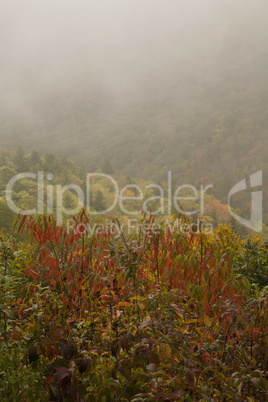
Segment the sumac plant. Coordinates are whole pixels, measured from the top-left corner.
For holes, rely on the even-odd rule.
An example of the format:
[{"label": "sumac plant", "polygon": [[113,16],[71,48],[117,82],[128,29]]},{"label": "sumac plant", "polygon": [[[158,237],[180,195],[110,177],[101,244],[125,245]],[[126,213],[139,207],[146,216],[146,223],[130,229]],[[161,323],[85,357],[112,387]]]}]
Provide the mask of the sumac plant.
[{"label": "sumac plant", "polygon": [[[212,235],[202,231],[197,233],[173,233],[163,225],[156,226],[153,217],[143,217],[139,234],[130,236],[122,232],[115,236],[112,226],[109,230],[100,229],[93,234],[87,229],[90,218],[85,209],[73,218],[74,231],[68,231],[66,226],[58,226],[53,216],[19,216],[16,226],[18,231],[29,237],[23,258],[7,259],[3,250],[1,276],[2,284],[19,281],[22,286],[1,286],[2,306],[1,321],[3,348],[0,376],[0,395],[3,400],[34,401],[245,401],[267,401],[267,290],[252,289],[248,280],[233,271],[236,250],[242,248],[230,243],[230,233],[223,229]],[[13,301],[7,309],[7,300]]]}]

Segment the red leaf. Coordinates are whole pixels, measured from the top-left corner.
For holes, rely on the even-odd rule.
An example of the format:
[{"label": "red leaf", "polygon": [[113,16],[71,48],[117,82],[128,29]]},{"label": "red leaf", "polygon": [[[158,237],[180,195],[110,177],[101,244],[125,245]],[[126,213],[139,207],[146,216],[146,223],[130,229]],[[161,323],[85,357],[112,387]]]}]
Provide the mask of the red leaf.
[{"label": "red leaf", "polygon": [[54,378],[55,382],[61,382],[63,379],[70,378],[70,381],[72,376],[72,375],[70,371],[65,367],[60,367],[56,372],[54,375]]},{"label": "red leaf", "polygon": [[71,253],[69,257],[69,263],[70,265],[73,259],[73,253]]},{"label": "red leaf", "polygon": [[78,368],[81,375],[82,374],[87,370],[89,362],[87,358],[86,357],[82,357],[78,364]]},{"label": "red leaf", "polygon": [[195,378],[193,372],[188,368],[186,368],[186,380],[189,386],[193,387],[194,386]]},{"label": "red leaf", "polygon": [[72,373],[65,367],[60,367],[56,372],[54,375],[54,378],[55,382],[59,382],[60,384],[61,390],[64,392],[69,391],[67,390],[71,387],[72,377]]}]

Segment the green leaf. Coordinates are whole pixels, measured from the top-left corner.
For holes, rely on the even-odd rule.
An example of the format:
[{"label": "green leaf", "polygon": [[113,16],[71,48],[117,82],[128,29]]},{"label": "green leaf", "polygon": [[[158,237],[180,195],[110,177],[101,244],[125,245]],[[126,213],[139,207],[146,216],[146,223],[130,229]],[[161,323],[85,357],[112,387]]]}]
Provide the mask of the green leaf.
[{"label": "green leaf", "polygon": [[251,378],[251,380],[255,387],[265,390],[266,388],[266,387],[263,380],[265,379],[262,378],[255,377]]},{"label": "green leaf", "polygon": [[142,322],[138,328],[138,332],[139,331],[147,326],[149,326],[153,325],[153,321],[149,320],[150,321],[146,321]]},{"label": "green leaf", "polygon": [[12,311],[4,309],[3,308],[3,312],[10,318],[13,318],[14,317]]}]

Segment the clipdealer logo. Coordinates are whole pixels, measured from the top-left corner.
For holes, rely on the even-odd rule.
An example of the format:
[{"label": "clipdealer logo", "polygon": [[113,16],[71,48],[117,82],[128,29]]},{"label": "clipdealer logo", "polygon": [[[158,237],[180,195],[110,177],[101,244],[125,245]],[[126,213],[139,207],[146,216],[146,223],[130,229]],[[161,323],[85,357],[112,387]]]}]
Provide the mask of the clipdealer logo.
[{"label": "clipdealer logo", "polygon": [[[12,211],[17,214],[29,215],[42,214],[56,214],[57,222],[62,225],[63,219],[63,215],[70,216],[76,214],[80,208],[85,206],[90,212],[91,216],[109,214],[117,205],[123,215],[138,216],[144,213],[150,213],[155,216],[164,212],[170,216],[174,212],[188,216],[196,214],[204,215],[205,211],[205,194],[213,185],[201,186],[197,188],[191,185],[186,184],[179,186],[174,189],[172,182],[172,172],[168,172],[166,189],[156,184],[147,184],[144,189],[135,184],[128,184],[121,188],[113,177],[109,175],[101,173],[89,173],[86,177],[86,193],[78,186],[74,184],[70,184],[63,186],[58,184],[54,185],[52,182],[54,178],[53,173],[45,174],[42,170],[37,173],[26,172],[18,174],[11,178],[6,187],[5,195],[7,204]],[[36,208],[28,210],[23,210],[17,206],[13,198],[15,184],[24,179],[33,180],[36,184],[37,193]],[[113,202],[103,210],[97,211],[91,208],[91,184],[95,179],[100,180],[106,180],[113,189]],[[70,191],[76,195],[77,203],[76,207],[72,209],[65,208],[64,203],[64,196],[67,191]],[[180,204],[186,201],[192,203],[193,210],[183,210]],[[156,201],[158,205],[156,210],[151,211],[150,202]],[[132,208],[128,208],[128,201],[132,201]],[[151,196],[146,195],[146,191],[151,191]],[[130,190],[132,195],[128,194]]]},{"label": "clipdealer logo", "polygon": [[[90,183],[92,179],[97,178],[108,181],[114,188],[114,201],[107,209],[98,212],[91,210],[91,215],[97,215],[106,214],[119,205],[121,212],[125,215],[139,215],[144,212],[150,212],[148,205],[150,201],[155,200],[160,203],[160,208],[152,213],[156,215],[165,210],[167,214],[172,215],[172,204],[178,213],[190,216],[197,213],[197,210],[189,211],[183,211],[180,206],[180,202],[185,200],[192,201],[199,203],[200,214],[204,216],[205,210],[205,194],[214,185],[202,186],[198,189],[190,185],[182,185],[176,188],[174,192],[172,190],[172,174],[168,171],[168,189],[166,194],[161,186],[154,184],[149,184],[145,189],[154,189],[158,194],[146,199],[145,195],[139,186],[132,184],[128,184],[121,189],[113,177],[102,173],[93,173],[87,174],[86,181],[86,195],[79,186],[72,184],[63,186],[50,184],[45,185],[45,180],[49,183],[55,178],[51,173],[45,175],[43,171],[36,173],[20,173],[14,176],[7,185],[5,194],[7,204],[12,211],[18,214],[49,214],[56,213],[58,223],[62,225],[63,219],[63,214],[70,216],[76,214],[78,210],[84,206],[90,209],[90,197],[91,189]],[[231,189],[228,196],[228,205],[230,213],[238,222],[248,228],[257,232],[261,232],[263,216],[262,209],[263,195],[261,189],[255,189],[261,187],[263,183],[263,172],[259,171],[250,175],[251,201],[251,214],[250,219],[246,219],[232,211],[231,200],[234,195],[242,191],[247,190],[247,184],[244,178]],[[31,179],[35,181],[37,185],[37,209],[23,211],[15,205],[13,198],[13,189],[16,183],[24,179]],[[76,194],[78,202],[74,209],[68,209],[64,207],[63,199],[65,192],[70,190]],[[131,211],[127,209],[125,202],[129,200],[142,202],[142,209]],[[136,196],[131,196],[126,195],[126,190],[135,190]],[[187,189],[192,194],[185,196],[184,190]]]},{"label": "clipdealer logo", "polygon": [[[233,195],[243,191],[247,190],[247,186],[246,179],[243,179],[232,188],[229,193],[228,199],[228,203],[230,214],[241,224],[248,228],[257,232],[262,232],[262,207],[263,197],[262,190],[260,190],[251,191],[251,214],[250,219],[246,219],[236,214],[232,211],[231,204],[231,199]],[[253,190],[257,187],[261,187],[263,183],[263,175],[262,170],[250,175],[250,186],[251,190]]]}]

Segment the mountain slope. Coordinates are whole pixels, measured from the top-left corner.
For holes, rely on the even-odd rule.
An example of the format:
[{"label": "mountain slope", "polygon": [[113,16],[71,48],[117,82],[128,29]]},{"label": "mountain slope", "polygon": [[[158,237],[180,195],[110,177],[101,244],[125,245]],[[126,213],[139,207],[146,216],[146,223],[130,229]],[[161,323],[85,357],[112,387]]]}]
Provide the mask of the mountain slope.
[{"label": "mountain slope", "polygon": [[[36,67],[32,75],[20,65],[13,81],[8,74],[0,99],[0,138],[2,147],[14,148],[14,142],[19,143],[26,148],[36,148],[43,152],[51,151],[61,154],[65,152],[75,159],[84,163],[88,171],[94,171],[108,158],[116,171],[131,175],[161,182],[166,179],[168,170],[172,171],[174,182],[178,184],[213,183],[215,196],[226,203],[229,189],[238,181],[260,169],[267,173],[268,128],[268,98],[267,3],[260,0],[253,5],[251,1],[233,3],[229,1],[216,5],[207,0],[200,5],[181,11],[179,3],[173,2],[166,8],[159,0],[153,12],[145,9],[142,16],[133,5],[125,11],[130,28],[120,21],[118,37],[112,33],[112,39],[104,32],[104,38],[85,42],[90,53],[77,60],[75,65],[67,63],[58,74],[45,70],[37,59],[22,65]],[[40,54],[45,58],[47,51],[45,47]],[[169,24],[162,22],[165,16]]]}]

